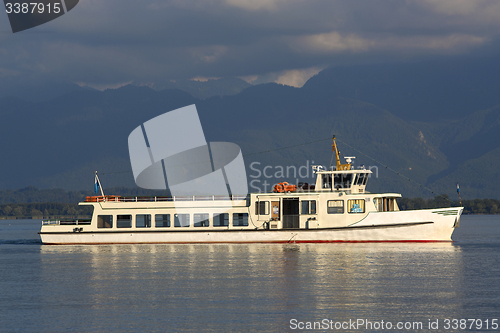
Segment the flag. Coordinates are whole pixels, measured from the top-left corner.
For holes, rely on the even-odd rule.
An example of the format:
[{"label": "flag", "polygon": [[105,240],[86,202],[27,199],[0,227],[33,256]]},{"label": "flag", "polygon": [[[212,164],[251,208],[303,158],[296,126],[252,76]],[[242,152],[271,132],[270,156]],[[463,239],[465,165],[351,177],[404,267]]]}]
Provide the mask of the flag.
[{"label": "flag", "polygon": [[457,183],[457,192],[459,195],[460,192],[459,183]]},{"label": "flag", "polygon": [[95,194],[98,194],[98,191],[100,186],[99,181],[97,176],[97,172],[95,176],[95,181],[94,188]]}]

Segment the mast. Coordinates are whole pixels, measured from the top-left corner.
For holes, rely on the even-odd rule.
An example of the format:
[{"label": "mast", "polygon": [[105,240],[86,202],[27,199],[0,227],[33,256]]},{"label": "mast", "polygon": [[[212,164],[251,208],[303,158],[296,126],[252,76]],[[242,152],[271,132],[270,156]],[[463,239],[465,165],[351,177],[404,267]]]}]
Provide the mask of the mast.
[{"label": "mast", "polygon": [[333,137],[332,150],[335,154],[336,158],[336,170],[350,170],[351,168],[351,163],[341,164],[340,160],[339,153],[335,140],[335,134]]}]

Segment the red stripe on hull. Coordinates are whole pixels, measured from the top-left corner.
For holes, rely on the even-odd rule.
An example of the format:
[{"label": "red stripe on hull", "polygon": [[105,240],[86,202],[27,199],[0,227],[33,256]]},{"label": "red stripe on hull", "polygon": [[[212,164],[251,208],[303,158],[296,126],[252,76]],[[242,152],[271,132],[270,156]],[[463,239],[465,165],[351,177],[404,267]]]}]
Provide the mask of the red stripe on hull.
[{"label": "red stripe on hull", "polygon": [[449,240],[305,240],[303,241],[269,241],[255,242],[257,241],[249,242],[158,242],[154,243],[144,242],[120,243],[43,243],[43,245],[134,245],[179,244],[287,244],[310,243],[450,243],[454,240],[447,241]]}]

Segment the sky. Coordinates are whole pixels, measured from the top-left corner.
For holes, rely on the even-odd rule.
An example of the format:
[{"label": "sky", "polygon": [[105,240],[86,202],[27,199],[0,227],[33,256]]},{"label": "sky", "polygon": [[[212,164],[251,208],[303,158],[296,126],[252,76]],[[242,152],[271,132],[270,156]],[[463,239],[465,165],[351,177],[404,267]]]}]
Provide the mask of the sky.
[{"label": "sky", "polygon": [[495,0],[211,0],[80,0],[77,6],[66,14],[50,22],[22,32],[12,33],[6,12],[0,13],[0,86],[21,84],[74,83],[99,89],[114,88],[133,82],[148,84],[162,81],[187,79],[202,80],[225,77],[239,77],[253,84],[271,82],[300,87],[312,76],[326,67],[376,63],[418,61],[427,59],[463,56],[472,57],[491,57],[500,54],[500,1]]}]

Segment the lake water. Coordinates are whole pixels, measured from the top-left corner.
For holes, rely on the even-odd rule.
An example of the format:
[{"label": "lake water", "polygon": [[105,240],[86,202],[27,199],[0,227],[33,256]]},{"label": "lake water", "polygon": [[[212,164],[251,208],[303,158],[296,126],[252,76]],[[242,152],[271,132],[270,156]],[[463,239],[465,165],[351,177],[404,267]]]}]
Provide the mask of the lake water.
[{"label": "lake water", "polygon": [[53,246],[41,245],[38,234],[40,220],[0,220],[0,332],[128,332],[209,331],[218,332],[267,331],[271,332],[298,331],[316,326],[317,330],[355,332],[363,331],[398,332],[429,331],[430,323],[434,332],[469,331],[500,331],[497,323],[500,317],[500,216],[462,216],[461,227],[454,232],[454,243],[407,243],[301,244],[277,245],[261,244],[239,245],[139,245]]}]

